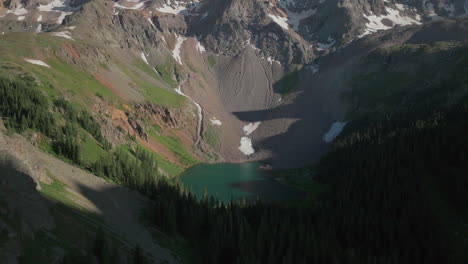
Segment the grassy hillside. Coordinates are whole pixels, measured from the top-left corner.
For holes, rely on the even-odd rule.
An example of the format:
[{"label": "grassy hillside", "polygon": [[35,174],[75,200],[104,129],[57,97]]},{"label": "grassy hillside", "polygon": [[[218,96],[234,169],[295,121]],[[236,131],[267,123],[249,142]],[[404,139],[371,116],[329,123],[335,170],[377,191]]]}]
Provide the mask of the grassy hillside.
[{"label": "grassy hillside", "polygon": [[[144,103],[157,105],[170,109],[180,108],[185,106],[186,99],[171,90],[177,85],[171,77],[163,77],[159,75],[138,57],[129,62],[126,57],[108,49],[104,49],[90,42],[69,40],[47,34],[10,33],[0,37],[0,75],[6,78],[19,79],[35,87],[36,91],[45,96],[50,105],[55,101],[64,99],[78,112],[86,110],[93,116],[97,125],[102,126],[105,120],[111,120],[115,130],[131,135],[135,133],[125,119],[121,121],[115,121],[115,117],[108,114],[116,109],[131,113],[133,119],[146,120],[146,116],[140,116],[133,107],[134,104]],[[172,131],[162,131],[157,135],[151,134],[152,139],[168,149],[154,153],[162,165],[161,169],[168,175],[173,176],[180,174],[182,167],[191,165],[198,162],[192,153],[193,149],[183,145],[177,137],[168,137],[163,135],[171,135]],[[103,146],[104,142],[88,132],[84,129],[78,129],[79,141],[81,145],[80,156],[83,166],[90,166],[103,156],[109,146]],[[49,139],[41,138],[41,145],[44,150],[54,152],[51,145],[55,139],[51,140],[49,134]],[[68,119],[59,111],[52,111],[51,115],[60,125]],[[134,137],[129,137],[124,144],[132,144],[142,145],[141,141]],[[49,67],[29,63],[26,59],[32,59],[46,63]],[[100,114],[90,110],[98,107],[106,112]],[[176,165],[170,156],[175,156],[179,160]],[[171,73],[171,65],[167,65],[167,74]]]}]

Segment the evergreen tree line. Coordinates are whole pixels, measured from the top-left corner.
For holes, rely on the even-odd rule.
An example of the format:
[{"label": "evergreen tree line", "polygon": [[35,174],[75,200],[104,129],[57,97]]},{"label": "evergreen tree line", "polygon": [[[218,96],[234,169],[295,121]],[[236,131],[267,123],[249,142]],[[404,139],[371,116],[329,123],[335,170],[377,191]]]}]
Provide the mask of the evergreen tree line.
[{"label": "evergreen tree line", "polygon": [[123,149],[117,149],[114,153],[109,152],[105,156],[94,163],[91,170],[96,176],[107,178],[119,184],[135,189],[139,190],[144,193],[147,193],[147,187],[154,185],[157,185],[160,180],[163,181],[168,180],[164,177],[160,177],[158,173],[158,166],[155,159],[151,153],[138,146],[135,151],[132,153]]},{"label": "evergreen tree line", "polygon": [[63,126],[52,113],[53,108],[46,96],[39,92],[35,84],[18,79],[9,78],[0,76],[0,115],[4,122],[6,127],[19,133],[28,129],[37,131],[42,133],[51,140],[51,147],[55,153],[68,159],[78,165],[83,165],[80,159],[80,146],[81,140],[79,134],[79,128],[81,127],[90,133],[94,139],[99,142],[104,149],[110,149],[111,145],[103,136],[101,132],[100,127],[96,120],[87,111],[78,111],[68,102],[63,99],[59,99],[54,101],[55,110],[62,113],[65,120]]},{"label": "evergreen tree line", "polygon": [[55,123],[55,121],[50,114],[47,98],[40,93],[35,89],[21,80],[12,80],[8,78],[4,78],[0,76],[0,115],[4,121],[5,125],[9,128],[21,133],[27,129],[37,130],[49,136],[53,134]]},{"label": "evergreen tree line", "polygon": [[84,129],[91,134],[93,138],[101,144],[105,150],[111,150],[111,144],[103,137],[99,123],[85,110],[78,111],[73,107],[71,103],[62,98],[61,98],[54,101],[54,104],[57,109],[65,115],[65,117],[73,123],[77,123]]},{"label": "evergreen tree line", "polygon": [[52,144],[52,147],[55,152],[56,153],[67,158],[76,164],[81,165],[80,152],[80,140],[77,126],[71,122],[67,120],[64,126],[57,128],[57,132],[54,140]]}]

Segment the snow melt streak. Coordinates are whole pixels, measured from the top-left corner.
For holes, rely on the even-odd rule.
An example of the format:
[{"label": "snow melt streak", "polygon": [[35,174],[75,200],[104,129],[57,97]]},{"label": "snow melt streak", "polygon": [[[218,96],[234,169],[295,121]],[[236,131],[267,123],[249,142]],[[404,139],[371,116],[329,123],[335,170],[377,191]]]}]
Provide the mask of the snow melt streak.
[{"label": "snow melt streak", "polygon": [[177,36],[176,44],[173,51],[172,50],[172,54],[175,60],[181,65],[182,65],[182,61],[180,55],[180,50],[182,45],[186,38],[181,36]]},{"label": "snow melt streak", "polygon": [[150,65],[148,61],[144,52],[141,52],[140,57],[141,55],[142,60],[147,64]]},{"label": "snow melt streak", "polygon": [[50,66],[44,62],[40,60],[30,59],[25,59],[25,61],[29,62],[29,63],[37,65],[42,66],[49,68],[50,68]]},{"label": "snow melt streak", "polygon": [[196,107],[197,109],[198,119],[197,136],[200,137],[201,135],[201,131],[203,120],[202,107],[195,101],[190,97],[182,92],[181,87],[180,85],[175,91],[179,94],[187,98],[192,101],[192,102]]}]

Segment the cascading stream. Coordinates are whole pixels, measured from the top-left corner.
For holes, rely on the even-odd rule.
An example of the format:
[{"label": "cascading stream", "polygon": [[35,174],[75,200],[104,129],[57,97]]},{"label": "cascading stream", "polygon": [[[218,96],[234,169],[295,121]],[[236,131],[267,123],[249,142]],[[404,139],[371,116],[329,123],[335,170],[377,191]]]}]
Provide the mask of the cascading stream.
[{"label": "cascading stream", "polygon": [[181,89],[181,85],[179,85],[175,90],[177,93],[187,98],[196,106],[198,115],[198,121],[197,134],[197,138],[196,142],[198,145],[201,135],[201,133],[203,121],[203,110],[201,106],[194,100],[189,96],[183,93]]}]

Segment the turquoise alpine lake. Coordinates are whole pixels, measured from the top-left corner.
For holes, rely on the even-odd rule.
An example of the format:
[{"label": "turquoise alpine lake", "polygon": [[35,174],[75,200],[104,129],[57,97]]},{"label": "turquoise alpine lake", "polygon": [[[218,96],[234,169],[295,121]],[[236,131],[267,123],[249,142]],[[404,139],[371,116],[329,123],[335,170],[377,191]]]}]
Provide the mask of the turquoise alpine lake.
[{"label": "turquoise alpine lake", "polygon": [[260,164],[255,162],[249,163],[232,164],[228,163],[210,164],[200,164],[192,167],[185,171],[180,177],[181,182],[183,183],[186,189],[190,190],[199,198],[203,197],[205,192],[223,201],[243,199],[250,200],[259,198],[267,200],[297,200],[304,197],[304,193],[292,187],[283,184],[273,179],[272,175],[272,171],[259,169]]}]

